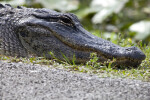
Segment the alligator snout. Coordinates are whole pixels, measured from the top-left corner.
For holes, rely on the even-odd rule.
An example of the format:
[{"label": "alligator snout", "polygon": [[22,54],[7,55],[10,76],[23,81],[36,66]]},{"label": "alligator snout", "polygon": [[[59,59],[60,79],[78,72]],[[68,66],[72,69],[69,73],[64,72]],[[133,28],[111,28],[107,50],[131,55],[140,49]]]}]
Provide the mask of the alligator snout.
[{"label": "alligator snout", "polygon": [[139,60],[144,60],[146,57],[144,53],[138,48],[134,46],[126,48],[125,47],[125,52],[127,57],[132,59]]},{"label": "alligator snout", "polygon": [[[92,52],[96,52],[101,62],[106,61],[109,59],[112,60],[115,58],[117,59],[117,65],[136,65],[140,64],[142,60],[144,60],[146,56],[145,55],[139,48],[132,46],[134,47],[121,47],[111,42],[95,36],[90,33],[83,28],[83,27],[79,25],[80,26],[76,26],[76,29],[73,29],[62,31],[64,29],[60,28],[54,29],[56,33],[54,35],[58,38],[66,45],[74,49],[75,49],[77,56],[79,51],[87,52],[91,53]],[[81,58],[84,59],[84,56]],[[87,59],[86,56],[85,59]]]}]

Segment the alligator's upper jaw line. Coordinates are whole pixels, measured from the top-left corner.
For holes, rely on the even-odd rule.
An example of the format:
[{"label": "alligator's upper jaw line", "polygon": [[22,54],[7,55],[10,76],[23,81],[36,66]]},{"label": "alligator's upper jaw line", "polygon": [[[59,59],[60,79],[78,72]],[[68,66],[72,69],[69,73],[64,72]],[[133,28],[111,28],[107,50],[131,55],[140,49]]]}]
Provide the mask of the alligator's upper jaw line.
[{"label": "alligator's upper jaw line", "polygon": [[[85,38],[84,39],[85,39],[85,43],[83,42],[78,42],[76,43],[80,43],[82,44],[77,44],[73,43],[77,46],[74,47],[78,47],[77,49],[81,50],[81,48],[85,48],[85,51],[88,50],[95,52],[99,53],[97,54],[100,55],[108,59],[114,59],[112,58],[122,59],[135,60],[140,61],[145,59],[145,55],[141,50],[136,47],[121,47],[110,42],[97,37],[93,35],[91,35],[91,37],[88,36],[90,35],[86,36],[90,38]],[[82,41],[83,41],[83,40],[81,37]],[[81,40],[79,39],[78,39],[79,41]],[[88,39],[89,41],[89,42],[87,41]]]},{"label": "alligator's upper jaw line", "polygon": [[[77,29],[73,29],[68,27],[67,28],[65,31],[62,27],[56,26],[59,24],[55,23],[45,23],[41,21],[32,20],[32,22],[37,24],[42,25],[49,28],[49,29],[53,30],[53,35],[57,37],[59,39],[64,43],[72,48],[79,50],[91,51],[96,52],[101,55],[105,57],[106,58],[111,59],[115,58],[120,59],[126,59],[139,60],[144,60],[146,56],[145,55],[141,50],[136,47],[121,47],[115,44],[111,43],[111,42],[100,38],[93,35],[87,31],[81,26],[77,26]],[[65,26],[64,27],[65,29]]]},{"label": "alligator's upper jaw line", "polygon": [[[90,49],[91,48],[96,51],[96,52],[101,54],[107,58],[111,58],[112,60],[112,58],[125,59],[130,59],[140,61],[145,59],[146,57],[144,53],[138,48],[133,46],[131,47],[121,47],[115,44],[111,43],[111,42],[100,38],[93,35],[84,29],[85,28],[80,27],[81,32],[85,34],[85,32],[87,36],[85,37],[87,37],[86,41],[89,40],[92,42],[87,42],[86,46],[87,45]],[[83,47],[85,46],[84,44]]]}]

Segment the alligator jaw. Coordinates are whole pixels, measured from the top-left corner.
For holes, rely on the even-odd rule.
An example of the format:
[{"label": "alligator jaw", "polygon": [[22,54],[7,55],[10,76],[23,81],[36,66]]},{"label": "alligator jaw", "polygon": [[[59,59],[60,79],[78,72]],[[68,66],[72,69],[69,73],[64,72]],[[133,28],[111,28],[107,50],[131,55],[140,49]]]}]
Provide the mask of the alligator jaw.
[{"label": "alligator jaw", "polygon": [[[49,41],[50,41],[59,41],[58,46],[55,42],[52,46],[56,48],[54,51],[59,50],[61,50],[54,54],[58,55],[55,57],[59,56],[58,53],[59,52],[63,51],[64,55],[68,55],[64,48],[69,49],[68,51],[71,51],[71,53],[74,53],[77,58],[77,62],[83,62],[89,59],[89,53],[94,52],[96,52],[99,58],[99,61],[102,62],[109,60],[113,60],[114,57],[116,60],[116,65],[131,66],[139,65],[140,64],[142,60],[144,60],[146,56],[145,55],[141,50],[136,47],[121,47],[117,45],[103,39],[97,37],[93,35],[87,31],[81,26],[79,22],[77,23],[74,22],[74,26],[73,24],[64,25],[64,24],[57,21],[58,22],[48,22],[40,19],[32,18],[32,17],[25,20],[24,18],[23,22],[21,22],[24,26],[25,21],[31,27],[35,25],[36,26],[42,26],[42,28],[48,31],[49,31],[49,37],[46,36],[43,40],[40,39],[40,43],[42,43],[42,41],[47,41],[48,42],[43,42],[44,45],[46,45],[48,46],[45,48],[41,48],[40,50],[49,50],[48,52],[52,50],[53,49],[49,46],[47,45],[51,44],[53,43],[51,42],[50,44]],[[77,56],[82,56],[81,59]],[[68,57],[70,60],[70,56],[65,56]],[[63,58],[59,57],[57,58],[61,59]],[[64,51],[62,50],[63,48],[64,50]],[[35,33],[37,32],[32,32]]]},{"label": "alligator jaw", "polygon": [[[59,25],[53,23],[52,25],[49,25],[51,29],[54,36],[67,46],[68,46],[75,50],[76,54],[75,52],[76,55],[78,51],[89,52],[96,52],[99,58],[99,61],[102,62],[110,60],[116,59],[115,65],[120,66],[138,66],[141,62],[141,61],[145,59],[146,56],[145,55],[141,50],[136,47],[121,47],[117,45],[103,39],[97,37],[93,35],[87,31],[81,26],[80,25],[78,26],[74,29],[70,28],[70,29],[64,31],[65,28],[59,27]],[[53,26],[54,24],[54,28]],[[82,61],[84,61],[83,59]]]},{"label": "alligator jaw", "polygon": [[[113,63],[117,66],[135,66],[135,67],[139,65],[146,57],[144,53],[139,49],[138,48],[133,46],[134,47],[121,47],[112,43],[109,41],[104,40],[93,35],[84,29],[85,28],[80,27],[78,31],[80,32],[80,35],[75,37],[75,40],[71,37],[66,39],[71,39],[72,40],[64,41],[62,40],[67,40],[65,39],[60,39],[62,38],[56,37],[58,38],[67,45],[72,48],[78,50],[85,51],[89,51],[96,52],[98,57],[99,57],[99,61],[102,62],[110,60],[111,62],[115,57],[116,61]],[[77,34],[76,32],[75,34]]]}]

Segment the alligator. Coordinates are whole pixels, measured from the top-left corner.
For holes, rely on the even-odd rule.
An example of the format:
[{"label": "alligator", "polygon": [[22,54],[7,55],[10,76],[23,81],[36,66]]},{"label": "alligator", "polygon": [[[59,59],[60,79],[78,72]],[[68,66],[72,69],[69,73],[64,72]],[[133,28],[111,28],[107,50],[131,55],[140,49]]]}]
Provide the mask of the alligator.
[{"label": "alligator", "polygon": [[12,56],[21,57],[29,57],[30,53],[40,57],[45,57],[49,59],[53,58],[53,56],[49,53],[52,52],[56,58],[60,60],[64,60],[64,56],[70,61],[71,61],[75,58],[75,62],[78,63],[83,63],[87,62],[90,58],[90,54],[92,53],[96,53],[99,60],[98,61],[102,63],[109,61],[113,61],[115,59],[114,63],[118,66],[136,66],[140,65],[142,61],[146,58],[145,54],[138,48],[134,46],[128,47],[122,47],[111,42],[95,36],[91,34],[91,33],[84,29],[76,15],[75,15],[71,13],[63,13],[44,8],[28,8],[20,6],[18,6],[15,8],[10,5],[11,4],[6,4],[4,5],[0,4],[0,55]]}]

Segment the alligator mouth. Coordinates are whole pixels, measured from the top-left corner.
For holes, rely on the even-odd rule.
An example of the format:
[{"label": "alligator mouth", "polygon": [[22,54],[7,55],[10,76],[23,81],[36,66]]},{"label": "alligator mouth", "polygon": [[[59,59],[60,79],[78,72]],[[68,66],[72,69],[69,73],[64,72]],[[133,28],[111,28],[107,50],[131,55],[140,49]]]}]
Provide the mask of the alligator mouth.
[{"label": "alligator mouth", "polygon": [[137,65],[141,63],[141,61],[145,59],[146,57],[144,53],[139,49],[135,47],[121,47],[117,45],[103,39],[97,37],[93,35],[87,31],[80,25],[75,25],[75,27],[69,27],[56,22],[47,23],[42,21],[31,20],[30,22],[34,23],[32,24],[43,26],[44,29],[49,31],[52,34],[49,34],[54,36],[64,44],[69,47],[73,49],[77,52],[79,51],[88,52],[96,52],[98,57],[99,57],[99,61],[103,62],[109,60],[113,60],[115,57],[116,61],[115,63],[118,65]]},{"label": "alligator mouth", "polygon": [[[81,35],[77,36],[76,40],[72,39],[74,38],[68,37],[66,40],[66,36],[64,39],[57,34],[59,33],[55,33],[56,38],[57,38],[66,45],[73,49],[77,51],[93,52],[97,53],[97,55],[99,59],[100,62],[104,62],[109,60],[112,61],[114,59],[116,59],[115,62],[112,62],[117,66],[121,66],[119,65],[126,66],[138,66],[145,58],[145,54],[139,49],[135,47],[121,47],[110,42],[97,37],[93,35],[87,31],[82,28],[83,29],[79,29],[82,35]],[[71,40],[68,39],[72,38],[71,39]],[[83,34],[84,36],[82,37]]]},{"label": "alligator mouth", "polygon": [[[113,56],[104,54],[99,51],[98,51],[88,48],[87,49],[75,48],[72,46],[65,43],[64,42],[65,45],[71,48],[77,52],[80,51],[92,53],[92,52],[97,54],[98,60],[99,63],[100,61],[102,65],[109,65],[107,64],[111,63],[115,66],[118,67],[123,66],[127,67],[126,66],[130,67],[128,66],[134,67],[135,67],[135,68],[141,64],[142,60],[140,59],[129,58],[128,56],[128,58],[124,57],[120,57],[114,56],[116,57]],[[75,63],[86,63],[89,59],[84,60],[82,59],[77,59],[80,60]]]}]

